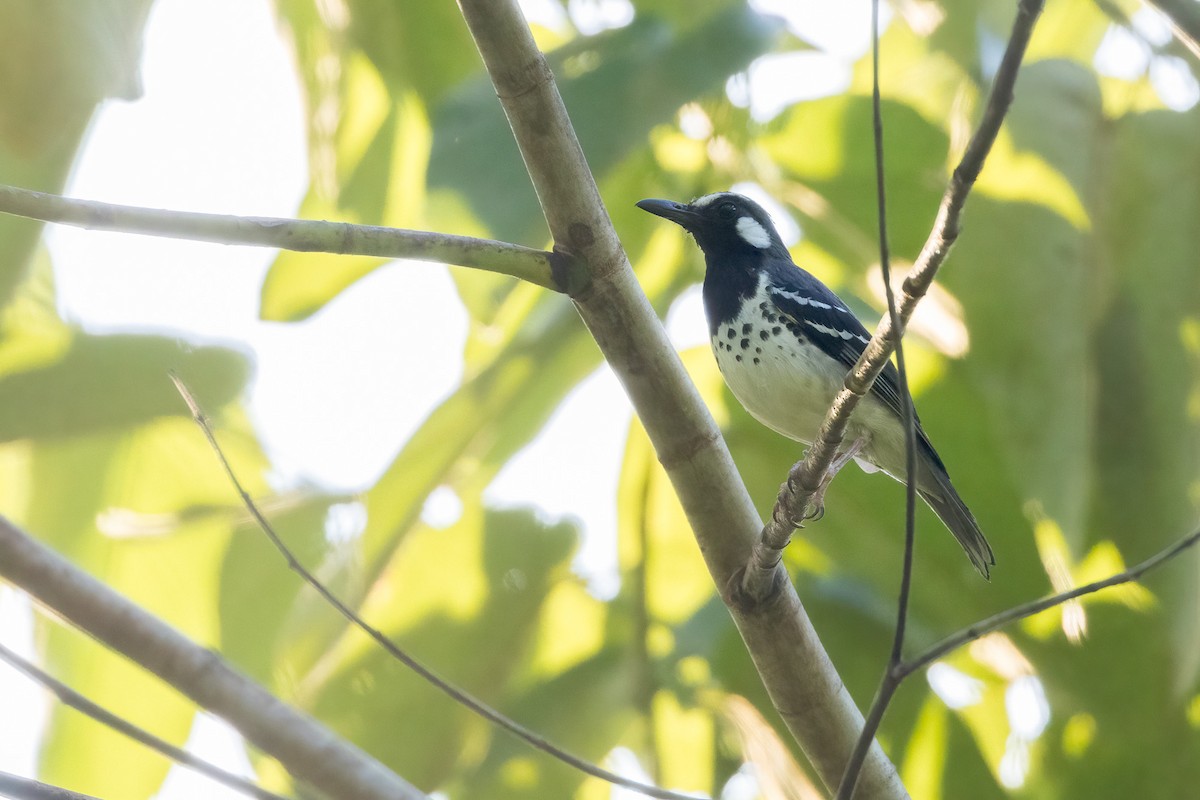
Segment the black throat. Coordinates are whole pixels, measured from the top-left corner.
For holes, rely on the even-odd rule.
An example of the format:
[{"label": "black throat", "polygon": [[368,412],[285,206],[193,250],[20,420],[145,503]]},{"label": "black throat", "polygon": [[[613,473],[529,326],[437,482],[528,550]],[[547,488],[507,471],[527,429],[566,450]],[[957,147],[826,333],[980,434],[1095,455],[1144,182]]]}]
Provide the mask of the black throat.
[{"label": "black throat", "polygon": [[763,255],[759,253],[752,254],[740,253],[719,255],[706,253],[706,271],[703,287],[704,306],[711,336],[715,336],[718,329],[721,325],[729,322],[738,316],[744,303],[753,298],[757,291],[761,276]]}]

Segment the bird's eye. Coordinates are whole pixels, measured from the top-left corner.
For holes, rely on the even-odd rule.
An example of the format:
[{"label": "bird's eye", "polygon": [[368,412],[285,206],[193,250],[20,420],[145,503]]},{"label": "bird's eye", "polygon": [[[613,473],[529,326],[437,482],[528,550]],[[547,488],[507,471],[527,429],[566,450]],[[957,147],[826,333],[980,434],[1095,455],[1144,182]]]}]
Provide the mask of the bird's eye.
[{"label": "bird's eye", "polygon": [[737,213],[736,207],[733,203],[728,202],[720,204],[716,210],[718,217],[724,220],[731,220]]}]

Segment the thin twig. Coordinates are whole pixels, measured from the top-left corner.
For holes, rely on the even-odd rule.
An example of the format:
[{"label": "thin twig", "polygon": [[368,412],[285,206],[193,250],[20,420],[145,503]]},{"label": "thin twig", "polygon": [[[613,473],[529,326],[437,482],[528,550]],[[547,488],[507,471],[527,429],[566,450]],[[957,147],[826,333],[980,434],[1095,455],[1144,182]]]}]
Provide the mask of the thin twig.
[{"label": "thin twig", "polygon": [[5,772],[0,772],[0,796],[12,800],[99,800],[93,796],[76,792],[60,787]]},{"label": "thin twig", "polygon": [[1026,618],[1074,599],[1107,588],[1138,580],[1141,576],[1171,560],[1200,541],[1200,528],[1187,536],[1140,563],[1112,576],[1057,594],[1005,610],[961,630],[929,648],[910,661],[903,662],[897,669],[897,678],[902,679],[965,644],[1014,622]]},{"label": "thin twig", "polygon": [[365,633],[390,655],[455,702],[537,749],[589,776],[663,800],[695,800],[696,795],[684,795],[630,779],[609,771],[566,751],[442,678],[411,655],[378,629],[370,625],[334,594],[299,562],[244,488],[216,439],[213,429],[190,390],[176,374],[172,373],[171,378],[247,510],[273,545],[285,559],[287,566],[319,594],[323,600],[352,624]]},{"label": "thin twig", "polygon": [[910,596],[915,544],[916,470],[916,429],[913,402],[909,389],[903,343],[903,331],[891,283],[890,256],[887,235],[886,190],[880,81],[879,0],[873,0],[871,12],[872,68],[872,107],[880,265],[887,303],[888,317],[894,330],[900,332],[895,338],[895,350],[905,436],[905,475],[906,479],[905,540],[896,622],[892,648],[871,708],[864,721],[864,725],[847,765],[836,796],[838,800],[850,800],[854,795],[862,765],[898,683],[892,675],[902,661]]},{"label": "thin twig", "polygon": [[559,292],[553,273],[551,253],[502,242],[439,233],[345,223],[265,217],[248,217],[144,208],[69,198],[0,184],[0,213],[92,229],[142,234],[233,245],[269,246],[286,250],[422,260],[474,268],[513,276]]},{"label": "thin twig", "polygon": [[22,673],[54,694],[61,703],[82,713],[96,721],[160,753],[178,764],[194,770],[241,793],[264,800],[287,800],[282,796],[266,790],[243,778],[220,768],[166,741],[95,703],[6,647],[0,644],[0,658]]},{"label": "thin twig", "polygon": [[872,53],[873,87],[872,99],[877,201],[878,205],[880,268],[884,284],[889,318],[894,329],[902,332],[896,339],[895,349],[905,437],[906,510],[905,515],[905,544],[901,585],[899,596],[897,621],[890,660],[894,664],[900,662],[905,634],[910,591],[915,534],[916,482],[916,436],[915,413],[909,388],[903,342],[903,332],[898,315],[894,293],[891,283],[890,256],[887,233],[886,197],[883,132],[879,78],[880,64],[878,18],[879,0],[872,0]]},{"label": "thin twig", "polygon": [[765,598],[772,592],[771,577],[794,530],[785,520],[802,518],[805,509],[843,440],[850,416],[860,399],[864,397],[888,360],[916,305],[927,291],[958,235],[961,215],[967,197],[981,170],[1013,98],[1013,87],[1035,23],[1044,5],[1044,0],[1021,0],[1008,44],[996,75],[980,122],[952,176],[944,195],[932,230],[910,273],[903,283],[899,309],[900,325],[893,325],[891,315],[884,315],[873,336],[854,368],[847,374],[843,388],[835,398],[802,465],[796,472],[795,491],[783,513],[774,514],[763,529],[743,576],[742,591],[751,598]]}]

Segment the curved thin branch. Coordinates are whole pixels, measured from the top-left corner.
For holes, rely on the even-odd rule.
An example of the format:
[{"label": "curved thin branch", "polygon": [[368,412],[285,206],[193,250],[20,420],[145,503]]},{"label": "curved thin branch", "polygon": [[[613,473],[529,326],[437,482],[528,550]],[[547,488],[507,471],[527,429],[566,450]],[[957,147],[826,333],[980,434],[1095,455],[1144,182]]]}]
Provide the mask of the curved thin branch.
[{"label": "curved thin branch", "polygon": [[213,429],[192,393],[177,375],[171,373],[172,380],[245,507],[260,528],[286,561],[288,567],[317,592],[322,599],[348,621],[362,631],[393,657],[455,702],[535,748],[585,774],[660,800],[695,800],[695,796],[677,793],[621,776],[566,751],[439,676],[378,629],[369,624],[301,564],[244,488],[216,439]]},{"label": "curved thin branch", "polygon": [[267,246],[286,250],[422,260],[479,269],[508,275],[560,292],[553,273],[553,253],[496,241],[439,233],[345,223],[265,217],[247,217],[135,207],[75,199],[0,184],[0,213],[97,230],[126,232],[231,245]]},{"label": "curved thin branch", "polygon": [[961,646],[1008,625],[1087,594],[1091,594],[1106,588],[1138,580],[1145,574],[1171,560],[1200,541],[1200,528],[1187,536],[1140,563],[1112,576],[1048,597],[1025,603],[998,613],[961,630],[929,648],[910,661],[906,661],[899,665],[896,672],[898,680],[904,678]]},{"label": "curved thin branch", "polygon": [[[622,382],[683,507],[709,569],[750,652],[770,699],[826,786],[836,786],[864,721],[830,660],[782,566],[769,574],[773,590],[768,601],[742,603],[737,576],[746,564],[762,523],[717,427],[681,363],[631,269],[602,202],[544,56],[539,52],[516,0],[458,0],[506,114],[558,250],[575,255],[583,273],[570,283],[569,293],[607,361]],[[864,791],[881,800],[907,797],[894,767],[879,747],[873,747],[860,779]]]},{"label": "curved thin branch", "polygon": [[110,648],[127,656],[236,728],[250,743],[277,759],[288,772],[327,795],[345,800],[425,800],[425,795],[364,752],[341,739],[309,717],[283,703],[264,688],[238,672],[216,654],[196,644],[165,623],[23,533],[4,517],[0,517],[0,575],[53,611]]},{"label": "curved thin branch", "polygon": [[270,792],[239,776],[222,769],[174,745],[109,711],[50,675],[5,646],[0,645],[0,659],[8,663],[15,669],[53,693],[61,703],[82,713],[94,720],[160,753],[175,762],[204,775],[237,791],[260,800],[287,800],[283,796]]},{"label": "curved thin branch", "polygon": [[[875,697],[866,715],[862,732],[848,762],[836,795],[837,800],[850,800],[854,795],[863,761],[899,682],[892,679],[895,669],[901,663],[906,632],[915,545],[916,467],[916,434],[915,411],[909,387],[902,334],[894,340],[905,437],[905,541],[900,585],[892,647]],[[894,330],[902,330],[891,280],[887,227],[883,124],[880,85],[879,0],[873,0],[871,7],[872,77],[872,111],[879,241],[880,269],[887,301],[887,317]]]},{"label": "curved thin branch", "polygon": [[884,316],[858,362],[846,376],[843,388],[835,398],[801,467],[796,471],[795,490],[763,529],[744,575],[742,589],[751,597],[763,597],[771,591],[771,574],[780,561],[794,529],[786,520],[800,519],[843,440],[851,414],[885,365],[920,299],[924,296],[958,236],[961,214],[967,197],[981,170],[1013,98],[1013,87],[1035,23],[1044,5],[1044,0],[1021,0],[1008,44],[998,70],[980,122],[951,178],[940,205],[933,228],[910,273],[903,283],[899,308],[900,326],[894,328],[889,314]]}]

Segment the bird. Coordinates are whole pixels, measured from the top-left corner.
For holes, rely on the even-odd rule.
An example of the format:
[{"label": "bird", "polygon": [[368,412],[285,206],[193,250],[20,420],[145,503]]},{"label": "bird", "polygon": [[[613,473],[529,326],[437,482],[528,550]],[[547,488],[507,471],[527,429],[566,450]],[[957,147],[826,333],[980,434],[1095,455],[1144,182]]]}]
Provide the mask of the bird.
[{"label": "bird", "polygon": [[[813,275],[796,265],[767,212],[756,201],[735,192],[716,192],[685,203],[649,198],[635,204],[641,209],[678,224],[693,237],[707,262],[702,292],[713,352],[724,380],[741,405],[762,424],[788,438],[810,446],[845,376],[871,340],[867,329],[843,301]],[[882,471],[904,484],[906,472],[905,436],[899,375],[889,361],[857,407],[847,429],[848,447],[836,455],[814,498],[815,518],[823,514],[823,494],[831,478],[853,458],[866,472]],[[986,580],[996,558],[976,520],[952,484],[947,469],[916,418],[916,490],[958,541],[975,568]]]}]

